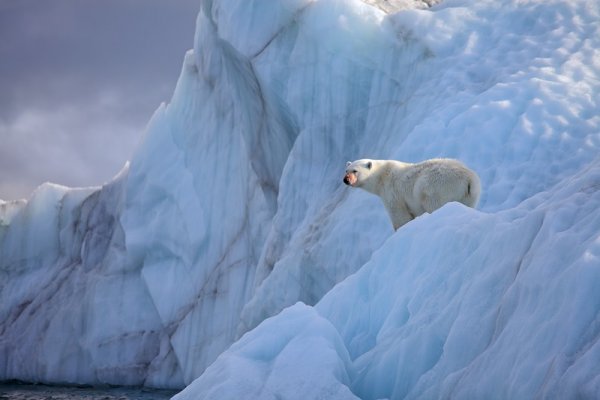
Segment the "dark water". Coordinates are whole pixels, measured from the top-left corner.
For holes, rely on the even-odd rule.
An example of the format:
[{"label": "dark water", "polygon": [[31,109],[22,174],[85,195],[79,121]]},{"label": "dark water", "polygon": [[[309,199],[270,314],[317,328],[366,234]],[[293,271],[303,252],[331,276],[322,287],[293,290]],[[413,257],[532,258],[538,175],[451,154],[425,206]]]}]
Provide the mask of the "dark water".
[{"label": "dark water", "polygon": [[18,384],[0,384],[0,400],[74,400],[78,399],[89,400],[165,400],[169,399],[177,393],[177,391],[140,388],[86,388],[57,386]]}]

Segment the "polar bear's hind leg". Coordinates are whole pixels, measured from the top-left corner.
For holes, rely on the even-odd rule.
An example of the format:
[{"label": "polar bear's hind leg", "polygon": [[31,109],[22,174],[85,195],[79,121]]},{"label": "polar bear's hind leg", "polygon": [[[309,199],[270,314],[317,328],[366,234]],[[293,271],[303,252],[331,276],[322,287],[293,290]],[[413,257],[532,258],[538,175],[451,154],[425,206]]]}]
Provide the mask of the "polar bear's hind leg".
[{"label": "polar bear's hind leg", "polygon": [[420,197],[421,205],[427,213],[431,213],[436,210],[442,207],[447,201],[447,200],[443,198],[442,194],[430,189],[429,187],[430,191],[426,189],[421,191]]}]

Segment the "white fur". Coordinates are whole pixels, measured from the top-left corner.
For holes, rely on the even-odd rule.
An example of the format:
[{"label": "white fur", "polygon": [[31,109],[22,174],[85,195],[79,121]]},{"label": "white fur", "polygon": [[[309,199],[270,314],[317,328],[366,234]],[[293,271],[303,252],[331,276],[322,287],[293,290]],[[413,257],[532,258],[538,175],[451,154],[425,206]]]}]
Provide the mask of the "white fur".
[{"label": "white fur", "polygon": [[478,202],[480,194],[480,180],[476,173],[468,168],[459,161],[451,159],[433,159],[414,164],[391,160],[376,160],[362,159],[347,164],[344,182],[351,186],[361,188],[379,196],[384,204],[396,229],[418,216],[426,212],[431,213],[445,204],[453,200],[474,208]]}]

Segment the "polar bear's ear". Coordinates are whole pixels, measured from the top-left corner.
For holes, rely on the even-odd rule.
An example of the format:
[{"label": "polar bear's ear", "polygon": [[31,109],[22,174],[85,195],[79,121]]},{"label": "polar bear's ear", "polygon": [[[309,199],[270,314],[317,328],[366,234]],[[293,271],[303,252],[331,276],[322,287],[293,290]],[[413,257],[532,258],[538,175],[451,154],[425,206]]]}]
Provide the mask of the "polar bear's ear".
[{"label": "polar bear's ear", "polygon": [[372,167],[372,163],[373,162],[369,161],[366,166],[368,168],[366,169],[371,169]]},{"label": "polar bear's ear", "polygon": [[346,166],[347,167],[348,167],[353,163],[351,161],[347,161]]}]

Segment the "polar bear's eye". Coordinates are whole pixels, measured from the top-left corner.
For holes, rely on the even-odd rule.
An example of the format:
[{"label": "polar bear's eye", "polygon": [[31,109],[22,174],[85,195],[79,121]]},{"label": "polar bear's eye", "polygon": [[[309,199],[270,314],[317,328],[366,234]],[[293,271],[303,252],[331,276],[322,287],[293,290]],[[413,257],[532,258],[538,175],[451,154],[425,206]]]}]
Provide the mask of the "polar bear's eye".
[{"label": "polar bear's eye", "polygon": [[372,162],[369,161],[366,166],[368,168],[366,169],[371,169],[372,165]]},{"label": "polar bear's eye", "polygon": [[356,171],[358,170],[354,169],[353,168],[352,173],[356,174],[358,172]]}]

